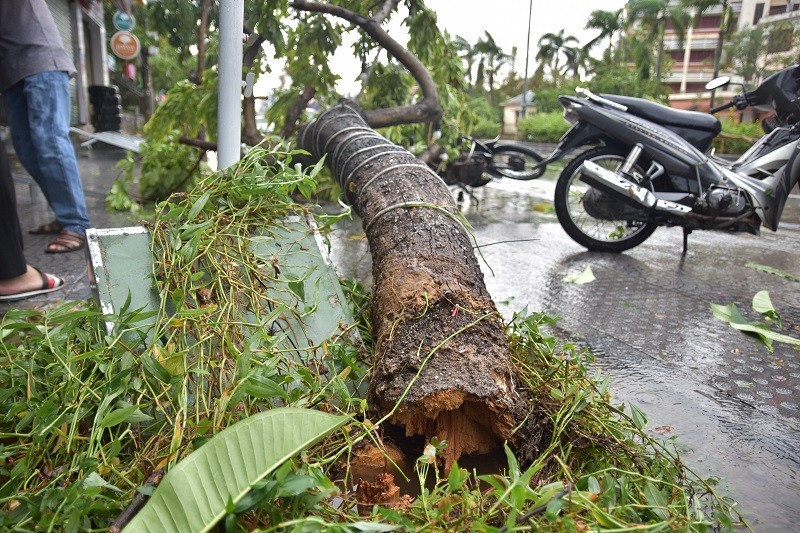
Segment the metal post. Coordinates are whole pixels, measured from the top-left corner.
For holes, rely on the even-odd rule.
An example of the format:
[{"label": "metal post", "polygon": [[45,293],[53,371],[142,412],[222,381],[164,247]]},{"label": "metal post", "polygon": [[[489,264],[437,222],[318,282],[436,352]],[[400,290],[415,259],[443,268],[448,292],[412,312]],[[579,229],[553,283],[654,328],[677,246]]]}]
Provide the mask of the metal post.
[{"label": "metal post", "polygon": [[218,154],[218,169],[223,169],[236,163],[240,160],[242,101],[243,24],[244,18],[244,0],[220,0],[219,65],[218,98],[218,132],[217,136]]}]

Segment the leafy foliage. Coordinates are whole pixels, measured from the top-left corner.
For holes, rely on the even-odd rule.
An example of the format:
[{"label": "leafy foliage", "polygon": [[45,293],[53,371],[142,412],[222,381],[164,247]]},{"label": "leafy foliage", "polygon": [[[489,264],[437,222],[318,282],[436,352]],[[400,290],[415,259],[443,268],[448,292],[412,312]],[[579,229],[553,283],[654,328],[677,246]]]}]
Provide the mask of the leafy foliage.
[{"label": "leafy foliage", "polygon": [[[200,85],[196,85],[187,80],[178,83],[168,92],[166,101],[160,106],[145,126],[145,141],[140,146],[140,176],[138,180],[138,196],[145,201],[165,200],[171,193],[187,190],[193,186],[206,168],[202,160],[204,153],[195,148],[179,142],[180,136],[200,137],[201,133],[212,138],[217,129],[217,77],[215,71],[208,71]],[[117,207],[128,208],[129,204],[119,200],[120,190],[129,190],[132,186],[134,165],[131,160],[125,168],[126,174],[114,184],[108,202]]]},{"label": "leafy foliage", "polygon": [[527,116],[519,121],[518,126],[518,137],[523,140],[538,142],[555,142],[568,130],[569,124],[565,121],[561,112],[551,112],[549,113],[538,113]]},{"label": "leafy foliage", "polygon": [[651,77],[642,77],[642,72],[632,69],[626,65],[606,64],[598,63],[595,68],[595,76],[589,85],[591,90],[598,94],[602,93],[621,94],[628,96],[642,97],[666,103],[669,92],[667,87]]},{"label": "leafy foliage", "polygon": [[743,122],[729,117],[721,119],[722,127],[722,133],[714,138],[712,146],[718,153],[727,154],[742,154],[754,144],[758,138],[762,136],[764,130],[759,122]]},{"label": "leafy foliage", "polygon": [[732,36],[726,47],[728,54],[728,66],[744,78],[745,83],[750,84],[757,83],[759,79],[767,74],[791,65],[797,61],[795,54],[790,51],[790,43],[796,42],[798,30],[793,27],[791,22],[785,21],[765,26],[757,26],[740,30]]}]

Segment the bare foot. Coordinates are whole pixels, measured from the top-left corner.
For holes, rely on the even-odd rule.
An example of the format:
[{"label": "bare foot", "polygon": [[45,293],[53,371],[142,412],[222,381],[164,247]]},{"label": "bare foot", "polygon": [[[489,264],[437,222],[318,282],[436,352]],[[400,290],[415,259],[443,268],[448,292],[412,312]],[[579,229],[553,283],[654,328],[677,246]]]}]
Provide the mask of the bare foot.
[{"label": "bare foot", "polygon": [[23,275],[13,278],[4,280],[0,280],[0,302],[8,302],[15,301],[51,292],[61,288],[64,284],[64,280],[54,275],[43,273],[31,265],[27,265],[27,270]]}]

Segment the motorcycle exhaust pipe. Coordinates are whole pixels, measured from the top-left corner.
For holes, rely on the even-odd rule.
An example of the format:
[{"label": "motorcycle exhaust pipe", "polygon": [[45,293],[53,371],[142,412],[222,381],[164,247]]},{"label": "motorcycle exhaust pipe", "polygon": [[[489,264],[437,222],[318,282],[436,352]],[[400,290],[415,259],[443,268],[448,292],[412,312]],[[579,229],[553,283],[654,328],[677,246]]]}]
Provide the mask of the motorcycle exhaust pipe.
[{"label": "motorcycle exhaust pipe", "polygon": [[583,171],[581,177],[582,181],[634,206],[656,211],[676,216],[685,217],[692,209],[686,206],[668,200],[660,199],[651,191],[623,177],[616,173],[602,167],[591,161],[583,161]]}]

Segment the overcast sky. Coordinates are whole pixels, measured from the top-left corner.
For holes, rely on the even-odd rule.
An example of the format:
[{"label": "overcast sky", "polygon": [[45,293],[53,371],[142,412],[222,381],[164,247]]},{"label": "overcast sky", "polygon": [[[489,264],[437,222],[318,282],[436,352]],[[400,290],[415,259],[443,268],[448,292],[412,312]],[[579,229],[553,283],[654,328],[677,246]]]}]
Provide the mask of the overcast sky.
[{"label": "overcast sky", "polygon": [[[500,48],[506,53],[510,53],[515,45],[518,50],[516,69],[520,74],[524,74],[530,0],[426,0],[426,4],[437,13],[439,27],[454,36],[459,35],[473,45],[488,31]],[[540,37],[547,33],[558,33],[562,28],[566,35],[573,35],[579,39],[579,44],[584,45],[598,34],[597,30],[585,30],[584,26],[593,10],[615,10],[623,7],[627,0],[532,0],[533,7],[531,15],[529,73],[536,68],[534,57],[538,49],[537,44]],[[346,50],[340,50],[334,61],[336,72],[342,76],[342,81],[337,87],[341,93],[357,92],[358,85],[353,81],[359,73],[360,63]],[[257,84],[256,93],[262,96],[277,85],[274,76],[272,80],[264,79]],[[396,29],[389,31],[396,39],[401,40]]]},{"label": "overcast sky", "polygon": [[519,60],[523,69],[530,12],[530,67],[538,49],[537,43],[541,36],[547,33],[558,33],[561,29],[565,29],[565,35],[573,35],[578,38],[581,46],[598,35],[597,30],[585,30],[584,27],[592,11],[599,10],[612,11],[623,7],[627,0],[533,0],[532,9],[530,0],[426,0],[426,4],[437,13],[439,27],[462,37],[474,45],[488,31],[495,41],[506,53],[510,53],[514,46],[518,47]]}]

